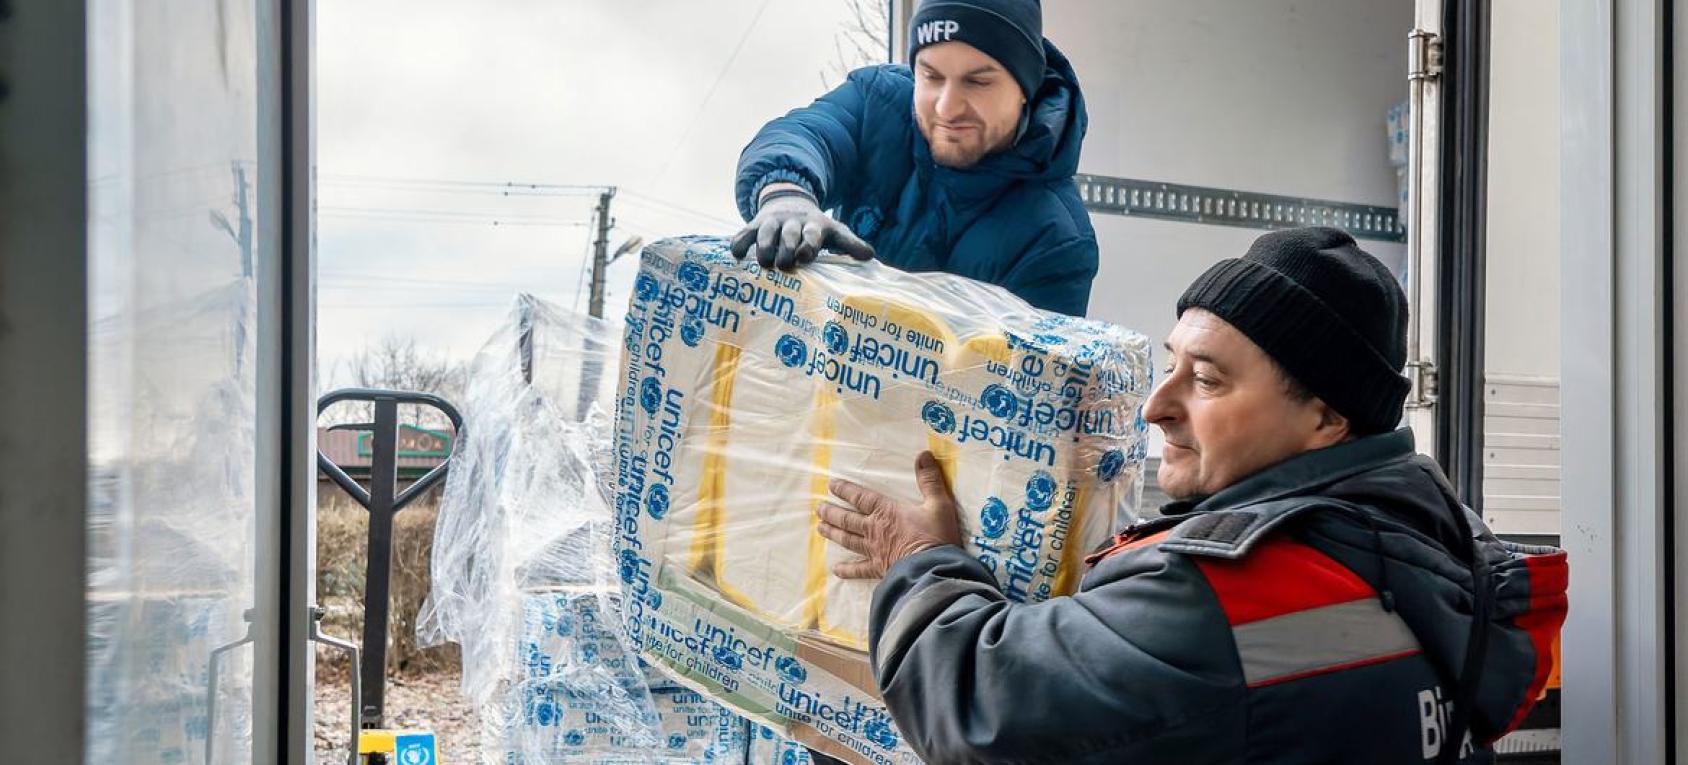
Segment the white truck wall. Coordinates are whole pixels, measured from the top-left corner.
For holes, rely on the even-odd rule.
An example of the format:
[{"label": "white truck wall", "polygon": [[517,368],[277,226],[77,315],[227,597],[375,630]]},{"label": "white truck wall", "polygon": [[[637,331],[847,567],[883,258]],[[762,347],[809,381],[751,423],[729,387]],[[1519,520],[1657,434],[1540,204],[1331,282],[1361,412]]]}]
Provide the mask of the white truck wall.
[{"label": "white truck wall", "polygon": [[[1387,156],[1386,112],[1406,96],[1406,36],[1412,25],[1413,0],[1074,0],[1045,0],[1045,35],[1073,61],[1086,97],[1090,119],[1080,172],[1394,207],[1397,203],[1396,173]],[[1158,346],[1174,324],[1174,302],[1183,289],[1214,261],[1243,254],[1261,230],[1093,214],[1101,248],[1101,269],[1092,291],[1089,314],[1148,333]],[[1361,240],[1362,247],[1398,270],[1405,251],[1401,244]]]},{"label": "white truck wall", "polygon": [[1488,373],[1553,379],[1559,374],[1560,320],[1556,298],[1560,290],[1559,265],[1559,100],[1559,5],[1531,0],[1492,0],[1486,256],[1487,264],[1485,362]]},{"label": "white truck wall", "polygon": [[1484,516],[1501,533],[1553,535],[1560,534],[1560,300],[1560,85],[1559,4],[1529,0],[1493,0],[1492,13],[1486,226],[1484,488]]},{"label": "white truck wall", "polygon": [[[1407,97],[1406,40],[1413,20],[1414,0],[1044,0],[1045,35],[1071,59],[1085,94],[1090,120],[1079,172],[1392,207],[1398,205],[1396,171],[1388,159],[1387,111]],[[1175,323],[1175,301],[1189,283],[1217,260],[1242,255],[1263,230],[1092,213],[1101,251],[1101,266],[1091,293],[1089,314],[1147,333],[1156,347],[1156,365],[1165,362],[1159,347]],[[1401,244],[1361,239],[1361,246],[1400,273],[1406,248]],[[1160,431],[1152,428],[1151,456],[1160,454]]]}]

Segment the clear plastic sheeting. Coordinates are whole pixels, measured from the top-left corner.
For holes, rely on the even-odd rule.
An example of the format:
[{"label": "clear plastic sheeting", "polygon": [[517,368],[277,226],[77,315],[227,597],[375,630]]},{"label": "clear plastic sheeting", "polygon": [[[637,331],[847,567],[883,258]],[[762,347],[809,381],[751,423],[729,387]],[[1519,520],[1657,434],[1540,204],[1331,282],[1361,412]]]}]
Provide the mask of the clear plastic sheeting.
[{"label": "clear plastic sheeting", "polygon": [[135,311],[120,310],[93,321],[90,341],[93,369],[89,531],[88,658],[88,749],[90,762],[201,763],[246,760],[252,728],[251,648],[218,652],[222,646],[240,647],[250,629],[242,615],[254,600],[255,443],[252,362],[252,283],[241,280],[205,293]]},{"label": "clear plastic sheeting", "polygon": [[95,0],[88,3],[89,298],[87,347],[89,369],[86,762],[149,765],[251,762],[254,723],[273,719],[275,673],[254,666],[252,638],[267,628],[256,609],[275,585],[260,578],[276,548],[273,503],[260,502],[258,301],[261,267],[277,234],[271,198],[274,159],[260,138],[260,103],[275,103],[273,67],[257,48],[273,31],[274,18],[253,2],[171,3]]},{"label": "clear plastic sheeting", "polygon": [[948,274],[906,274],[878,263],[823,262],[789,275],[731,259],[724,240],[698,237],[660,241],[645,249],[626,323],[615,429],[616,526],[613,540],[628,635],[648,660],[776,732],[829,754],[859,762],[915,762],[883,707],[866,656],[867,611],[875,582],[839,580],[830,568],[855,556],[818,536],[814,512],[833,478],[846,478],[903,501],[919,502],[913,463],[922,450],[934,453],[957,499],[965,547],[991,570],[1011,601],[1035,602],[1076,590],[1084,555],[1132,516],[1140,491],[1147,432],[1139,408],[1151,385],[1148,342],[1142,335],[1108,324],[1038,311],[1002,289]]},{"label": "clear plastic sheeting", "polygon": [[650,675],[619,629],[613,571],[608,554],[610,481],[598,479],[608,465],[611,440],[602,407],[610,401],[620,328],[523,295],[505,323],[474,359],[461,409],[465,420],[441,503],[432,560],[432,589],[420,620],[423,643],[457,642],[462,646],[463,690],[480,716],[484,763],[630,762],[741,762],[745,745],[743,722],[707,699]]}]

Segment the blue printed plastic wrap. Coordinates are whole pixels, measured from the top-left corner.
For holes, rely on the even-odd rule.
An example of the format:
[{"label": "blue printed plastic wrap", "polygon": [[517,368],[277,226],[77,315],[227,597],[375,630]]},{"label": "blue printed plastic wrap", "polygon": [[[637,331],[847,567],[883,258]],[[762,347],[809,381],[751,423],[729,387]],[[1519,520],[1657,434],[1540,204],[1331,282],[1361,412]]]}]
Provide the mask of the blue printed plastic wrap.
[{"label": "blue printed plastic wrap", "polygon": [[813,765],[814,761],[807,748],[793,741],[784,738],[772,729],[760,724],[750,723],[751,731],[749,737],[748,765]]},{"label": "blue printed plastic wrap", "polygon": [[462,646],[463,691],[480,717],[483,765],[559,763],[742,763],[747,742],[744,721],[695,691],[681,689],[642,664],[620,629],[614,567],[607,543],[613,519],[608,503],[610,436],[603,410],[609,403],[619,328],[523,295],[508,320],[476,357],[461,402],[466,425],[457,443],[440,508],[431,563],[432,588],[421,617],[420,636],[426,645],[452,641]]},{"label": "blue printed plastic wrap", "polygon": [[[523,629],[516,646],[522,677],[501,696],[504,707],[482,716],[486,739],[500,742],[498,762],[508,765],[555,763],[662,763],[666,765],[742,763],[746,752],[746,729],[742,719],[694,691],[671,684],[622,647],[615,623],[603,621],[600,592],[566,590],[531,594],[523,600]],[[631,708],[642,708],[637,719],[626,719]]]},{"label": "blue printed plastic wrap", "polygon": [[1038,311],[1001,289],[947,274],[907,274],[878,263],[821,262],[789,275],[731,259],[723,239],[686,237],[646,247],[625,324],[615,420],[613,549],[628,637],[647,660],[786,737],[853,762],[915,762],[881,704],[864,651],[872,581],[842,581],[829,574],[832,564],[855,557],[816,534],[814,512],[832,478],[845,478],[905,501],[918,501],[913,465],[920,451],[934,452],[957,498],[966,548],[991,570],[1009,599],[1031,603],[1075,590],[1085,554],[1131,517],[1140,489],[1146,442],[1140,407],[1152,384],[1146,338],[1111,324]]}]

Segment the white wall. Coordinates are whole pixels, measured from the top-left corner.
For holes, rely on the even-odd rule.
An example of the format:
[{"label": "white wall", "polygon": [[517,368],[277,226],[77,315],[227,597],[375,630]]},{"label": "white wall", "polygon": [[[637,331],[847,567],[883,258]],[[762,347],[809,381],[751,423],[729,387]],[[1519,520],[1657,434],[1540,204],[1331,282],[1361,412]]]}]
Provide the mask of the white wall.
[{"label": "white wall", "polygon": [[1560,138],[1559,5],[1535,0],[1495,0],[1492,8],[1486,257],[1486,370],[1490,376],[1559,377],[1559,361]]},{"label": "white wall", "polygon": [[[1387,158],[1385,119],[1388,108],[1406,97],[1406,36],[1412,25],[1413,0],[1045,0],[1045,34],[1072,60],[1087,98],[1091,122],[1080,165],[1081,172],[1388,206],[1396,205],[1396,175]],[[1158,345],[1174,324],[1174,302],[1187,284],[1218,259],[1241,255],[1262,231],[1094,214],[1103,260],[1090,302],[1090,314],[1145,332]],[[1402,245],[1361,240],[1362,247],[1395,268],[1404,256]]]},{"label": "white wall", "polygon": [[1556,535],[1561,534],[1560,342],[1560,218],[1560,4],[1526,0],[1495,0],[1491,10],[1490,89],[1485,257],[1484,516],[1498,533]]}]

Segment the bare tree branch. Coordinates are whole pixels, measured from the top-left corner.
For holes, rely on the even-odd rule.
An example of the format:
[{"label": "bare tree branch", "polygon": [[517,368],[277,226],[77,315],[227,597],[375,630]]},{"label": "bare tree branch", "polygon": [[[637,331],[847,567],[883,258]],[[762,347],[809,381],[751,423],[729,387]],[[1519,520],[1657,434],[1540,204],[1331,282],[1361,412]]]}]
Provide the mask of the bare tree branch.
[{"label": "bare tree branch", "polygon": [[834,39],[836,58],[821,74],[822,84],[830,90],[834,78],[840,83],[855,69],[872,64],[886,62],[886,52],[889,42],[889,0],[840,0],[849,8],[850,17]]},{"label": "bare tree branch", "polygon": [[[347,362],[349,376],[356,387],[432,393],[454,403],[459,401],[464,390],[467,372],[465,364],[448,362],[444,357],[426,353],[419,348],[414,338],[388,335],[376,343],[355,353]],[[400,421],[419,427],[437,428],[448,424],[443,415],[429,406],[400,406]],[[374,414],[369,404],[346,403],[324,413],[323,423],[337,422],[368,421]]]}]

